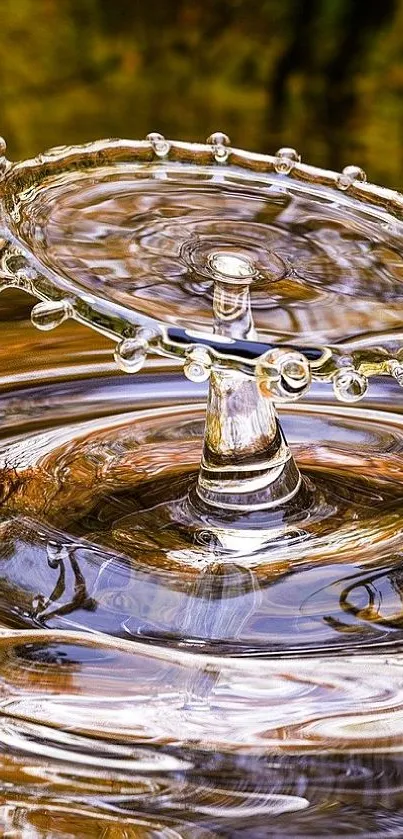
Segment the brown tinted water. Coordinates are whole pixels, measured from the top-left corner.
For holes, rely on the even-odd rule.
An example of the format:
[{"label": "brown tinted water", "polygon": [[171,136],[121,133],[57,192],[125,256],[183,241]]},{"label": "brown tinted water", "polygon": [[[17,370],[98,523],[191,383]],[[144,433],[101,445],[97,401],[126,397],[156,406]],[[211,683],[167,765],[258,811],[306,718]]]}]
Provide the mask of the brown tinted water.
[{"label": "brown tinted water", "polygon": [[[198,568],[185,537],[186,571],[178,572],[179,557],[170,555],[162,533],[139,533],[134,548],[132,538],[139,501],[170,492],[174,499],[182,495],[199,462],[204,388],[187,382],[181,373],[153,366],[132,379],[114,374],[106,341],[77,326],[63,326],[54,337],[40,338],[35,349],[36,382],[26,368],[33,337],[24,319],[25,297],[2,296],[3,331],[16,353],[1,383],[2,449],[1,710],[0,724],[3,835],[8,836],[68,837],[105,836],[334,836],[335,823],[341,836],[400,836],[402,786],[401,567],[401,427],[396,384],[379,384],[363,405],[339,408],[322,388],[307,402],[284,412],[283,423],[305,476],[316,485],[329,488],[328,530],[318,535],[318,555],[301,556],[291,568],[286,553],[259,575],[236,564]],[[331,548],[345,530],[340,557]],[[10,307],[20,317],[9,326]]]},{"label": "brown tinted water", "polygon": [[[0,387],[2,497],[0,614],[2,625],[0,661],[0,830],[5,837],[116,837],[347,837],[402,837],[403,831],[401,624],[401,397],[397,384],[375,381],[364,403],[344,408],[323,388],[284,415],[284,425],[306,481],[315,489],[303,520],[271,521],[272,533],[286,527],[289,549],[259,575],[244,566],[246,553],[223,570],[223,550],[207,526],[201,544],[190,544],[183,529],[180,556],[155,528],[139,527],[139,510],[168,495],[176,506],[193,480],[200,452],[204,391],[161,363],[151,362],[139,379],[117,375],[108,341],[76,325],[64,324],[56,333],[38,334],[26,321],[33,302],[14,291],[0,296],[2,347]],[[135,3],[5,0],[0,29],[1,132],[8,138],[11,158],[28,157],[54,144],[118,135],[141,137],[154,127],[172,136],[201,140],[219,126],[237,143],[261,151],[292,143],[311,163],[341,168],[351,162],[364,166],[370,179],[401,189],[401,1],[378,4],[309,3],[161,2]],[[264,312],[255,304],[255,317],[272,332],[341,336],[401,329],[401,264],[373,233],[351,226],[346,240],[329,214],[322,226],[307,207],[304,223],[282,231],[266,208],[271,274],[277,273],[277,300]],[[113,221],[125,219],[131,204],[123,192],[112,207],[105,186],[94,191],[107,240],[87,225],[69,193],[49,228],[46,246],[94,290],[98,273],[126,301],[137,257],[128,247],[139,233],[146,252],[145,271],[156,266],[152,249],[159,235],[167,250],[161,276],[174,278],[182,243],[174,217],[186,211],[190,197],[160,202],[150,193],[141,228],[130,219],[123,236]],[[208,279],[189,284],[178,279],[176,311],[197,294],[199,318],[209,320],[211,293]],[[143,285],[143,307],[164,309],[168,291],[161,281],[157,290]],[[188,218],[188,229],[211,235],[200,198]],[[286,561],[304,533],[317,549]],[[284,277],[284,261],[298,252],[299,275]],[[318,269],[327,263],[326,285],[316,283]],[[243,202],[239,197],[231,207],[240,222]],[[204,562],[207,552],[219,555],[208,570]]]},{"label": "brown tinted water", "polygon": [[[17,306],[4,312],[4,343],[10,350],[10,367],[1,384],[0,476],[1,480],[0,673],[5,835],[48,836],[282,836],[334,835],[335,821],[340,835],[391,836],[401,833],[400,803],[403,732],[401,558],[401,416],[398,385],[390,379],[372,381],[368,396],[359,406],[338,404],[327,385],[317,385],[302,403],[281,409],[281,422],[303,476],[296,498],[272,509],[214,513],[195,505],[194,490],[202,444],[207,387],[186,381],[181,369],[154,359],[135,378],[116,375],[104,340],[65,323],[52,344],[46,335],[34,344]],[[360,340],[371,353],[400,345],[402,252],[398,224],[379,212],[364,212],[339,190],[301,195],[275,174],[254,185],[244,181],[238,169],[206,166],[197,176],[185,166],[125,164],[124,173],[102,169],[59,174],[57,151],[39,186],[21,167],[19,196],[13,192],[13,173],[3,182],[8,224],[46,270],[56,270],[72,280],[84,303],[99,295],[106,305],[128,305],[178,326],[211,324],[212,292],[208,266],[226,247],[257,268],[251,310],[260,337],[286,342],[292,334],[301,344]],[[6,247],[5,267],[11,271],[17,252]]]}]

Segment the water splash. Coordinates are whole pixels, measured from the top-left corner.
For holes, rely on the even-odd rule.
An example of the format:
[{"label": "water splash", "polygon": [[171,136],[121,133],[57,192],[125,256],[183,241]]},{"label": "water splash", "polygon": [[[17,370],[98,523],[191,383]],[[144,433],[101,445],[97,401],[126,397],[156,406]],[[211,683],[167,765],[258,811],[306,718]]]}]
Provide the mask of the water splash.
[{"label": "water splash", "polygon": [[[321,386],[302,403],[282,408],[281,421],[295,459],[297,492],[284,504],[250,510],[240,517],[222,505],[218,515],[196,495],[211,356],[202,343],[185,358],[188,379],[149,362],[135,379],[115,377],[104,346],[83,345],[66,322],[54,344],[56,354],[34,382],[23,372],[26,352],[23,328],[7,333],[20,345],[21,363],[0,382],[1,579],[0,584],[0,770],[4,785],[0,810],[8,835],[75,835],[231,837],[253,830],[253,836],[333,834],[336,821],[340,835],[401,836],[403,704],[402,699],[402,429],[395,381],[375,387],[358,410],[353,401],[366,391],[366,376],[380,360],[398,381],[402,309],[399,221],[391,228],[385,209],[357,205],[364,176],[351,167],[318,196],[283,178],[304,171],[294,150],[279,150],[268,175],[258,155],[253,176],[242,171],[242,160],[223,135],[212,135],[198,170],[170,158],[179,149],[155,133],[139,149],[147,163],[103,174],[64,172],[46,193],[36,182],[22,183],[19,207],[8,209],[18,234],[50,271],[56,266],[80,288],[83,321],[93,294],[169,322],[173,328],[216,329],[231,336],[234,310],[244,338],[303,345],[351,342],[333,382],[349,405],[336,407]],[[121,333],[116,357],[123,370],[139,370],[153,338],[145,319],[142,333]],[[35,305],[33,321],[44,331],[70,316],[69,300]],[[10,247],[1,267],[6,284],[11,270],[25,289],[36,284]],[[282,356],[282,389],[307,373],[293,358]],[[365,348],[374,353],[363,372],[357,369],[356,357]],[[268,359],[255,387],[269,387]],[[66,366],[66,349],[74,350]]]}]

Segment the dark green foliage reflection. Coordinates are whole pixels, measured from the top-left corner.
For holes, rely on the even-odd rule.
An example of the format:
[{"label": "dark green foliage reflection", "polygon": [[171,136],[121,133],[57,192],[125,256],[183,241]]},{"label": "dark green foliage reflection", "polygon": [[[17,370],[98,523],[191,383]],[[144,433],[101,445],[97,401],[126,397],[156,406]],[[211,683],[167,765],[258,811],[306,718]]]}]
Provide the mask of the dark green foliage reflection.
[{"label": "dark green foliage reflection", "polygon": [[403,66],[402,62],[403,0],[370,0],[365,3],[337,0],[206,0],[202,3],[187,0],[2,0],[0,11],[0,131],[7,139],[11,158],[26,157],[54,144],[80,142],[100,136],[144,136],[153,129],[178,138],[203,140],[215,129],[227,130],[235,145],[272,152],[282,145],[294,145],[311,163],[339,168],[355,162],[367,169],[369,179],[402,188]]}]

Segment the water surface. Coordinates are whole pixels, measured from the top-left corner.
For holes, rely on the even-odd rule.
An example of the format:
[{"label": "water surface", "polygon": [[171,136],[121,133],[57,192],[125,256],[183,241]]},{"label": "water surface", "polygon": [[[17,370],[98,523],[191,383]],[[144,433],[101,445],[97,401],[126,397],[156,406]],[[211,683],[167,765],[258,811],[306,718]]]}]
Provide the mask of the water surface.
[{"label": "water surface", "polygon": [[[12,360],[0,383],[1,572],[0,577],[0,736],[5,836],[239,836],[332,836],[336,819],[340,836],[399,836],[403,731],[402,632],[402,429],[397,382],[377,379],[360,406],[336,404],[328,386],[316,386],[304,402],[281,410],[282,424],[304,478],[298,503],[247,514],[241,521],[223,512],[220,526],[209,513],[195,522],[191,503],[202,447],[206,386],[192,384],[169,362],[151,360],[137,377],[117,375],[105,339],[66,323],[54,338],[31,336],[20,297],[11,314],[4,296],[4,334]],[[79,289],[179,324],[210,328],[211,284],[207,257],[220,247],[252,260],[257,269],[251,307],[258,331],[265,339],[321,343],[362,338],[370,346],[397,346],[402,323],[401,246],[395,230],[379,213],[360,214],[340,193],[305,199],[275,177],[261,186],[246,185],[239,173],[190,176],[185,166],[180,188],[171,186],[169,166],[155,165],[146,172],[128,166],[123,175],[63,177],[27,191],[9,213],[16,231],[46,268],[59,268]]]}]

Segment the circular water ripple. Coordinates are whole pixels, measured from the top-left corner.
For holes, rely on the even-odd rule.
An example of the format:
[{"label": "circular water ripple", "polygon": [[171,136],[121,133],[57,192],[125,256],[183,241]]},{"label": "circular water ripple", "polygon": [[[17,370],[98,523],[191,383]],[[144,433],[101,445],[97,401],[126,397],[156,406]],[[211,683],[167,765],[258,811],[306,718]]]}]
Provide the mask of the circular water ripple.
[{"label": "circular water ripple", "polygon": [[133,814],[125,814],[123,823],[121,814],[114,814],[110,812],[102,812],[102,808],[88,807],[82,804],[74,805],[68,801],[55,803],[46,801],[38,804],[31,799],[23,799],[14,804],[11,795],[0,809],[0,825],[4,830],[4,836],[43,837],[47,839],[71,839],[71,837],[113,837],[113,839],[214,839],[214,834],[208,830],[176,820],[161,819]]},{"label": "circular water ripple", "polygon": [[41,814],[48,808],[59,829],[69,830],[69,836],[83,837],[86,825],[94,833],[99,824],[118,830],[119,821],[128,830],[130,825],[175,827],[180,836],[242,836],[245,832],[262,837],[291,835],[304,838],[334,834],[335,818],[341,836],[398,837],[401,824],[400,812],[403,793],[402,764],[400,757],[356,756],[281,756],[265,759],[248,756],[202,754],[199,759],[192,753],[193,770],[150,776],[139,773],[84,768],[72,763],[11,751],[0,755],[0,767],[5,784],[0,799],[0,817],[9,828],[13,825],[21,830],[25,824],[29,835],[31,813]]},{"label": "circular water ripple", "polygon": [[[129,835],[232,837],[253,830],[253,837],[334,835],[335,822],[340,836],[399,837],[402,828],[403,768],[401,506],[402,415],[391,411],[395,391],[390,383],[365,410],[311,402],[284,411],[283,424],[305,476],[315,489],[315,503],[299,522],[285,522],[291,536],[283,557],[281,545],[261,572],[245,565],[245,552],[224,569],[215,556],[212,568],[199,568],[191,551],[161,562],[161,544],[138,547],[132,538],[140,503],[144,511],[158,488],[161,497],[179,498],[186,491],[198,460],[203,420],[202,389],[172,374],[156,379],[146,373],[135,379],[92,379],[26,386],[1,395],[1,485],[2,489],[0,613],[4,628],[0,643],[0,777],[5,787],[0,810],[6,829],[80,837],[124,828]],[[294,550],[295,566],[285,562]],[[176,562],[188,566],[178,575]],[[298,539],[304,528],[309,538]]]},{"label": "circular water ripple", "polygon": [[18,234],[48,266],[71,277],[82,292],[87,290],[166,322],[203,327],[212,326],[212,256],[216,251],[234,254],[253,265],[252,302],[255,324],[262,338],[323,343],[336,342],[361,333],[385,332],[402,327],[403,303],[403,257],[398,221],[393,230],[380,212],[363,210],[358,203],[337,191],[312,189],[304,194],[278,175],[243,176],[231,166],[221,169],[191,165],[157,164],[142,168],[126,166],[121,173],[101,169],[88,175],[60,174],[21,194],[16,227]]},{"label": "circular water ripple", "polygon": [[[297,754],[323,751],[343,753],[401,752],[403,745],[403,689],[400,653],[390,658],[374,653],[369,657],[352,656],[260,661],[257,667],[254,661],[216,658],[103,637],[90,637],[77,633],[49,631],[21,632],[1,638],[0,678],[2,694],[0,740],[6,748],[21,749],[52,758],[77,754],[77,764],[93,762],[95,768],[103,762],[106,769],[154,770],[131,748],[141,744],[187,750],[198,750],[235,754]],[[77,736],[97,743],[97,753],[82,755],[82,743]],[[182,767],[162,758],[162,765],[156,764],[156,771],[171,771]]]},{"label": "circular water ripple", "polygon": [[[117,379],[87,395],[88,410],[103,413],[113,405],[117,415],[71,423],[69,416],[75,393],[85,395],[85,384],[55,387],[46,400],[47,423],[58,426],[35,432],[34,427],[42,415],[31,417],[29,390],[13,398],[11,414],[4,413],[4,441],[0,446],[0,477],[2,490],[0,615],[9,626],[82,629],[224,654],[310,655],[380,649],[403,641],[401,548],[402,492],[401,457],[402,439],[400,415],[380,411],[339,408],[337,414],[311,402],[284,412],[282,421],[310,490],[305,508],[251,516],[231,534],[231,555],[225,548],[224,534],[210,519],[189,528],[189,517],[180,524],[184,503],[195,478],[202,437],[203,407],[196,404],[201,388],[183,385],[181,377],[160,377],[158,386],[145,374],[135,381],[131,395]],[[33,425],[28,438],[21,434],[25,411]],[[37,411],[42,402],[37,388],[32,395]],[[127,400],[133,398],[133,412],[123,413]]]}]

